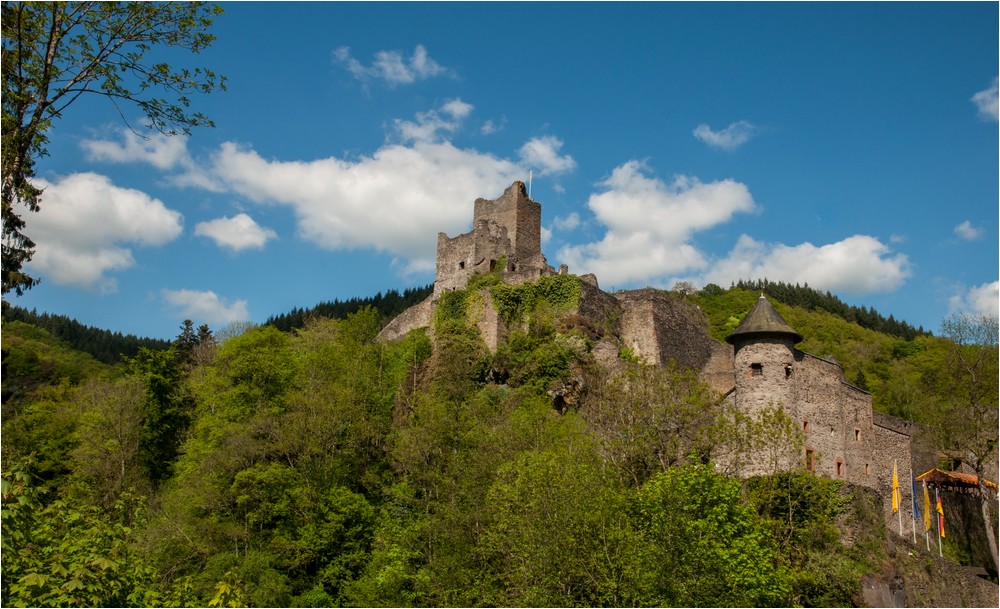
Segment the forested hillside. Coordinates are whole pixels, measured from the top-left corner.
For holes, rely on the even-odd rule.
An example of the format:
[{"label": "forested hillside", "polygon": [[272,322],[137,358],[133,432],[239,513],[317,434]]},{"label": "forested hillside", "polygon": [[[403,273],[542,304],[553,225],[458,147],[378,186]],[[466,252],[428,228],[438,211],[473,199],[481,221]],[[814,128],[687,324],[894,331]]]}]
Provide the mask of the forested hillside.
[{"label": "forested hillside", "polygon": [[396,290],[389,290],[384,293],[379,293],[373,297],[352,298],[345,301],[337,300],[320,303],[309,309],[296,308],[289,312],[270,317],[265,323],[284,331],[288,331],[304,327],[307,321],[314,318],[334,318],[341,319],[366,307],[373,307],[386,322],[395,317],[408,308],[419,303],[429,296],[433,290],[433,284],[422,287],[406,289],[401,293]]},{"label": "forested hillside", "polygon": [[110,364],[118,363],[124,357],[134,357],[142,348],[158,350],[167,348],[170,342],[163,340],[138,337],[84,325],[75,320],[62,315],[44,313],[40,314],[33,310],[29,311],[21,307],[13,306],[3,301],[2,316],[4,322],[20,321],[45,330],[74,349],[90,354],[99,361]]},{"label": "forested hillside", "polygon": [[[393,344],[376,341],[385,316],[368,306],[337,320],[310,315],[292,332],[265,324],[218,344],[207,335],[160,351],[145,349],[113,369],[68,350],[45,333],[19,322],[4,322],[3,515],[3,605],[149,606],[598,606],[834,606],[860,603],[862,575],[878,572],[887,561],[878,497],[805,472],[779,473],[740,482],[715,465],[723,455],[731,461],[782,434],[797,451],[798,429],[778,408],[757,421],[728,410],[693,373],[620,360],[614,368],[595,364],[595,332],[561,319],[574,291],[562,289],[571,276],[526,297],[509,294],[521,328],[491,354],[468,318],[479,298],[472,289],[447,293],[434,322],[434,343],[420,330]],[[933,369],[947,358],[949,340],[923,335],[908,340],[861,328],[830,313],[775,303],[786,320],[807,337],[803,349],[836,357],[858,383],[863,378],[884,409],[930,416],[905,396],[930,392],[943,404],[950,385]],[[759,293],[736,288],[691,293],[720,337],[746,313]],[[580,390],[578,400],[555,399],[569,383]],[[8,376],[34,379],[8,394]]]}]

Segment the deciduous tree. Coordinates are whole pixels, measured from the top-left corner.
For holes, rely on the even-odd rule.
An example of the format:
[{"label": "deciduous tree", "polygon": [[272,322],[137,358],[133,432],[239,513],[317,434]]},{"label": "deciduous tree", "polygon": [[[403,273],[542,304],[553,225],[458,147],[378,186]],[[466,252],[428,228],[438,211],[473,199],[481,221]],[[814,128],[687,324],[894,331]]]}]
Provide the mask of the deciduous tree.
[{"label": "deciduous tree", "polygon": [[957,314],[944,319],[941,335],[951,340],[946,361],[951,373],[942,375],[943,381],[947,386],[936,423],[939,431],[941,448],[957,451],[974,470],[978,478],[979,494],[991,552],[995,568],[997,561],[997,544],[992,523],[996,521],[989,513],[989,506],[995,499],[987,499],[987,489],[983,482],[987,465],[991,460],[995,462],[998,442],[998,413],[1000,409],[997,380],[1000,373],[1000,353],[998,349],[998,319],[996,315],[979,315]]}]

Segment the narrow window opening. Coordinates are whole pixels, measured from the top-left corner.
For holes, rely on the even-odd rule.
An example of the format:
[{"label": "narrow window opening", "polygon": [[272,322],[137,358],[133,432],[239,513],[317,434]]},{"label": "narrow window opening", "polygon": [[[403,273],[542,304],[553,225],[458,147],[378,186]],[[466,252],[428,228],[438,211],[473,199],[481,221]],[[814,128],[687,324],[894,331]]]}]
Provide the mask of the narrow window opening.
[{"label": "narrow window opening", "polygon": [[836,474],[838,478],[843,478],[845,473],[845,467],[843,461],[837,461],[836,466]]},{"label": "narrow window opening", "polygon": [[489,267],[490,272],[494,271],[496,267],[496,260],[490,260]]},{"label": "narrow window opening", "polygon": [[786,364],[784,368],[785,374],[785,378],[787,379],[791,378],[792,374],[792,365],[790,364]]},{"label": "narrow window opening", "polygon": [[861,433],[860,429],[855,428],[854,431],[854,439],[855,443],[860,443]]},{"label": "narrow window opening", "polygon": [[803,432],[808,433],[809,433],[810,429],[810,425],[808,421],[803,421]]},{"label": "narrow window opening", "polygon": [[807,470],[814,471],[815,467],[815,462],[814,451],[811,449],[806,449],[806,460],[805,465]]},{"label": "narrow window opening", "polygon": [[755,377],[762,376],[763,367],[761,363],[752,363],[750,367],[750,376]]},{"label": "narrow window opening", "polygon": [[865,466],[865,475],[868,476],[870,475],[870,464],[866,463]]},{"label": "narrow window opening", "polygon": [[466,265],[465,261],[460,261],[458,265],[459,270],[464,270]]}]

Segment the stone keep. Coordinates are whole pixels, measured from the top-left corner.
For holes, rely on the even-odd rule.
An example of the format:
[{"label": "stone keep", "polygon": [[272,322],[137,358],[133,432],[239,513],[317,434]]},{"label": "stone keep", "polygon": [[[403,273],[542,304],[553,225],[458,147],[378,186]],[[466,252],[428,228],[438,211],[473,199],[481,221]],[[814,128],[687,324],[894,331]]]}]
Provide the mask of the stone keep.
[{"label": "stone keep", "polygon": [[[499,271],[507,283],[521,283],[556,274],[554,269],[548,265],[540,250],[541,216],[541,205],[528,197],[524,183],[517,180],[496,200],[477,199],[474,204],[473,231],[450,238],[444,233],[439,233],[438,238],[434,294],[464,288],[473,274]],[[505,268],[496,268],[503,262]]]}]

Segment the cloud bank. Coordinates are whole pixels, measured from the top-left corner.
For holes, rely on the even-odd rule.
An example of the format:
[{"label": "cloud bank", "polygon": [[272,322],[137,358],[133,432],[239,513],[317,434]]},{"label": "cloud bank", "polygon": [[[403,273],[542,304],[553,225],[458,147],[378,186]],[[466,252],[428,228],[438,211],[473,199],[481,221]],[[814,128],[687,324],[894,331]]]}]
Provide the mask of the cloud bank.
[{"label": "cloud bank", "polygon": [[1000,312],[1000,280],[975,286],[963,292],[952,296],[949,300],[949,308],[950,312],[980,314],[997,316]]},{"label": "cloud bank", "polygon": [[792,283],[808,284],[815,289],[858,295],[887,292],[897,290],[911,274],[911,265],[907,256],[893,253],[891,249],[876,238],[865,235],[855,235],[834,243],[818,246],[808,243],[793,246],[777,243],[769,244],[755,240],[747,235],[742,235],[735,246],[726,257],[715,262],[701,278],[702,283],[713,283],[724,286],[741,279],[767,279]]},{"label": "cloud bank", "polygon": [[607,228],[604,238],[598,242],[564,247],[558,254],[574,271],[595,273],[603,283],[613,285],[655,280],[672,274],[703,268],[707,263],[705,256],[690,241],[694,234],[730,220],[734,214],[754,211],[756,207],[748,189],[742,184],[729,180],[704,184],[695,178],[679,176],[670,184],[645,175],[646,168],[641,162],[632,160],[614,169],[610,177],[599,184],[604,191],[590,196],[588,203],[598,222]]}]

